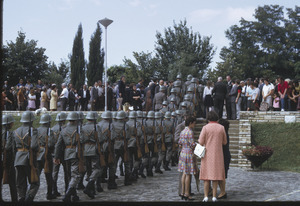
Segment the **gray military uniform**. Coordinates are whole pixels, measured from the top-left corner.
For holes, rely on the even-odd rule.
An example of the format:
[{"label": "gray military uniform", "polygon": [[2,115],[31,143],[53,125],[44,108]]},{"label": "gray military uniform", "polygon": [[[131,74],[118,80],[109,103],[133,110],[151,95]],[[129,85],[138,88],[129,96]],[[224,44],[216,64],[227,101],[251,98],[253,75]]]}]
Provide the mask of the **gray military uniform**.
[{"label": "gray military uniform", "polygon": [[[29,182],[30,186],[28,192],[27,189],[27,181],[26,179],[30,180],[31,175],[30,174],[29,153],[29,149],[32,148],[34,154],[35,153],[39,150],[37,139],[37,130],[33,128],[31,128],[31,141],[29,144],[29,134],[28,136],[29,128],[29,123],[24,123],[22,126],[15,130],[13,134],[14,146],[16,153],[15,158],[14,165],[16,168],[16,183],[17,187],[18,195],[20,199],[23,198],[30,196],[34,198],[39,188],[40,182],[32,183]],[[34,158],[34,162],[36,165],[36,158]]]},{"label": "gray military uniform", "polygon": [[164,92],[160,91],[161,92],[156,93],[153,100],[153,108],[155,111],[159,111],[162,107],[163,100],[164,102],[166,99],[166,94]]},{"label": "gray military uniform", "polygon": [[[138,138],[140,142],[140,140],[142,135],[141,124],[140,122],[136,121],[133,119],[129,119],[129,120],[127,123],[129,130],[129,134],[130,132],[131,136],[128,142],[129,155],[130,163],[130,170],[132,171],[133,167],[136,170],[138,170],[140,163],[140,158],[138,158],[138,154],[137,139]],[[141,144],[138,146],[140,146]]]},{"label": "gray military uniform", "polygon": [[144,165],[145,166],[147,170],[147,174],[150,173],[152,173],[152,169],[155,164],[156,164],[157,160],[157,156],[158,154],[154,152],[154,134],[155,130],[153,127],[154,124],[152,123],[154,122],[153,119],[147,119],[144,126],[145,130],[145,133],[147,137],[147,141],[149,149],[149,153],[148,158],[143,161]]},{"label": "gray military uniform", "polygon": [[172,153],[173,140],[174,136],[174,130],[175,132],[173,121],[169,119],[165,119],[163,123],[164,127],[163,125],[164,132],[163,130],[165,136],[166,154],[166,159],[165,166],[169,166],[168,165],[171,159]]}]

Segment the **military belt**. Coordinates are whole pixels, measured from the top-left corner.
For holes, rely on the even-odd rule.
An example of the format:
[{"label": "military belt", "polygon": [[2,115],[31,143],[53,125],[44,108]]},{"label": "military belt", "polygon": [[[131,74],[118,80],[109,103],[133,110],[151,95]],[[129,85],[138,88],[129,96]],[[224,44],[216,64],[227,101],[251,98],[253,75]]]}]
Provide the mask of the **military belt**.
[{"label": "military belt", "polygon": [[92,142],[88,142],[83,144],[92,145],[96,145],[96,143]]},{"label": "military belt", "polygon": [[24,148],[18,148],[17,151],[24,152],[28,152],[28,149]]},{"label": "military belt", "polygon": [[66,146],[66,148],[76,148],[76,146],[71,145],[67,145],[69,146]]},{"label": "military belt", "polygon": [[123,141],[125,139],[123,138],[115,138],[115,140],[119,141]]}]

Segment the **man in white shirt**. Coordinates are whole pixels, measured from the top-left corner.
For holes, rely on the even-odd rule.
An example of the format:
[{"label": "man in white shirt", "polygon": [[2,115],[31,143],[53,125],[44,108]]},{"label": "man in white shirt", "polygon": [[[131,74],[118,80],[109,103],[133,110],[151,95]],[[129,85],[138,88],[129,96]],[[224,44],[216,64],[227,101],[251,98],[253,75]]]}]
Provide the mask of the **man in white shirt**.
[{"label": "man in white shirt", "polygon": [[69,93],[67,87],[66,89],[66,85],[65,83],[61,83],[63,84],[61,85],[63,89],[60,96],[59,97],[59,98],[61,102],[62,107],[62,111],[66,111],[66,108],[68,99],[68,95]]}]

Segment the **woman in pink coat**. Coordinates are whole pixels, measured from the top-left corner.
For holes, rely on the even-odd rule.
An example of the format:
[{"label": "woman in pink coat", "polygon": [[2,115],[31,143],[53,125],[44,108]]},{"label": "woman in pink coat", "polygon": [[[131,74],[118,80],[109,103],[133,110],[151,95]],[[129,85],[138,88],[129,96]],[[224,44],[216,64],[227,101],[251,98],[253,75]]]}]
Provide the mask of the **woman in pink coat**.
[{"label": "woman in pink coat", "polygon": [[211,180],[213,183],[213,196],[212,201],[217,201],[216,194],[217,196],[217,188],[219,180],[225,180],[225,174],[224,163],[223,150],[222,146],[227,143],[226,135],[224,127],[218,123],[218,114],[211,110],[208,114],[207,119],[209,123],[203,127],[198,140],[199,144],[200,144],[206,147],[206,152],[205,157],[201,159],[200,180],[204,180],[204,197],[203,202],[208,202],[209,184]]}]

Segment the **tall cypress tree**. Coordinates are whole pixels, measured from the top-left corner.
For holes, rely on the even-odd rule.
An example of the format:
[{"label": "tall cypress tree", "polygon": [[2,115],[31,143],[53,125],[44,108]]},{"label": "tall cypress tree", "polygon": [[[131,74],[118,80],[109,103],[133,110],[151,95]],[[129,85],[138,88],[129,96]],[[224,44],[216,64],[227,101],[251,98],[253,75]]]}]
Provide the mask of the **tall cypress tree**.
[{"label": "tall cypress tree", "polygon": [[73,43],[73,47],[71,56],[70,60],[71,58],[70,64],[71,62],[71,82],[73,85],[75,89],[79,90],[80,87],[84,84],[85,80],[85,65],[84,52],[83,43],[82,32],[83,34],[82,24],[80,23],[79,27],[78,25],[78,30]]},{"label": "tall cypress tree", "polygon": [[99,23],[97,23],[97,27],[91,38],[89,46],[89,61],[87,67],[87,73],[88,85],[91,86],[97,81],[102,79],[104,67],[104,52],[102,48],[101,50],[101,36],[102,32]]}]

